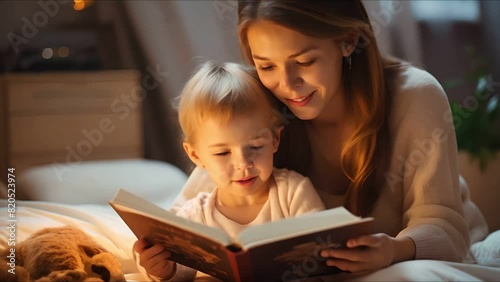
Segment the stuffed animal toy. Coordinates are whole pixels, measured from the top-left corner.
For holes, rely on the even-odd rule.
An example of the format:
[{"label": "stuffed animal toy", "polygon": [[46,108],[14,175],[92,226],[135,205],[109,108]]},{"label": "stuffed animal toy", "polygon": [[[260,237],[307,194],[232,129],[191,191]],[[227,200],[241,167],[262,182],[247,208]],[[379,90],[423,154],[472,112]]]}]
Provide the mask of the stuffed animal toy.
[{"label": "stuffed animal toy", "polygon": [[[48,228],[40,230],[33,234],[27,239],[15,245],[15,274],[13,273],[12,268],[8,263],[2,262],[0,268],[0,281],[34,281],[39,282],[68,281],[83,281],[87,282],[94,281],[119,282],[126,281],[123,274],[120,263],[117,258],[100,246],[88,235],[82,231],[73,227],[66,226],[62,227]],[[10,248],[7,250],[3,250],[0,255],[3,260],[8,259],[10,252]]]}]

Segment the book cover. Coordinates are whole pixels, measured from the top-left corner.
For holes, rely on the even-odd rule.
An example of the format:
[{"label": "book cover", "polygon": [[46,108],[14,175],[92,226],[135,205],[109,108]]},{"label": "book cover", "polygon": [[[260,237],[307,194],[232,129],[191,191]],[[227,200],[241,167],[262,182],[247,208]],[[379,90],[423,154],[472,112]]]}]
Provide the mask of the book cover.
[{"label": "book cover", "polygon": [[374,218],[360,218],[353,215],[344,208],[337,208],[272,222],[246,228],[237,238],[231,238],[222,230],[182,218],[122,189],[121,189],[110,204],[138,238],[144,237],[151,242],[162,244],[172,252],[171,260],[190,267],[225,281],[286,281],[326,274],[335,272],[335,269],[325,264],[325,259],[319,256],[319,250],[329,247],[341,248],[347,239],[361,235],[371,233],[371,224]]}]

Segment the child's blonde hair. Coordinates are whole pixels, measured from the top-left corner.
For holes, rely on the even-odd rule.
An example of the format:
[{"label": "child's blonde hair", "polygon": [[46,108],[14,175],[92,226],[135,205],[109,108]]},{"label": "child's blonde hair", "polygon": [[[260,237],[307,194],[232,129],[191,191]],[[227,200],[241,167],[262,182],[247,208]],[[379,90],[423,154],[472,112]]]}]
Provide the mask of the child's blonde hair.
[{"label": "child's blonde hair", "polygon": [[252,113],[257,111],[261,114],[268,114],[270,119],[269,128],[274,134],[278,134],[278,128],[282,127],[282,122],[280,114],[273,106],[272,94],[259,80],[257,73],[253,67],[228,62],[220,63],[210,61],[201,65],[184,86],[180,98],[178,109],[179,120],[184,136],[184,141],[192,144],[196,144],[196,133],[202,122],[210,118],[213,118],[221,122],[227,122],[236,115],[243,115]]}]

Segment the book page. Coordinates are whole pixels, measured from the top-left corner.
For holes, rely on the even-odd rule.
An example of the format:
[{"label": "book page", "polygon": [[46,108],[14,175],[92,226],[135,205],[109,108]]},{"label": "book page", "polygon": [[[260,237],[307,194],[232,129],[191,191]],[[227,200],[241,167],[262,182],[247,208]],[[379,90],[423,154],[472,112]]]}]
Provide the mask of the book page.
[{"label": "book page", "polygon": [[[146,218],[150,218],[156,221],[165,223],[196,234],[201,237],[204,237],[213,241],[215,241],[225,246],[231,245],[233,239],[222,230],[189,220],[178,216],[171,212],[161,208],[156,205],[137,196],[121,188],[118,193],[110,203],[121,216],[120,211],[127,213],[133,213]],[[136,230],[132,230],[133,231],[137,236]],[[131,227],[129,222],[125,223]]]},{"label": "book page", "polygon": [[314,233],[325,230],[330,230],[337,227],[340,227],[364,221],[370,221],[374,218],[361,218],[352,214],[342,206],[337,208],[306,214],[295,217],[249,227],[241,232],[237,239],[244,249],[248,249],[260,245],[295,237],[306,234]]},{"label": "book page", "polygon": [[[326,265],[326,259],[320,256],[321,249],[330,248],[344,248],[347,239],[371,233],[371,225],[373,221],[367,218],[355,221],[355,223],[335,227],[321,231],[300,235],[286,239],[253,246],[246,251],[250,255],[251,269],[250,273],[254,273],[253,277],[254,281],[304,281],[303,278],[340,272],[340,269]],[[266,269],[266,272],[259,271],[259,269]]]}]

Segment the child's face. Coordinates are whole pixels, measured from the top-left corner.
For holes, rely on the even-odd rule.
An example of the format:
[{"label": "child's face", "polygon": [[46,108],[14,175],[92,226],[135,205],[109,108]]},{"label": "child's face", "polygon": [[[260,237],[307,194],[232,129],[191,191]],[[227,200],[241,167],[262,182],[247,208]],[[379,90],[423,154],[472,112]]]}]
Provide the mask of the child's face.
[{"label": "child's face", "polygon": [[226,124],[214,119],[209,119],[202,124],[196,134],[196,145],[184,143],[184,148],[193,162],[197,165],[205,168],[219,189],[219,193],[226,193],[230,196],[237,197],[256,195],[264,189],[268,190],[268,180],[273,170],[273,155],[277,150],[280,138],[271,132],[269,116],[261,113],[253,115],[238,115],[230,119]]}]

